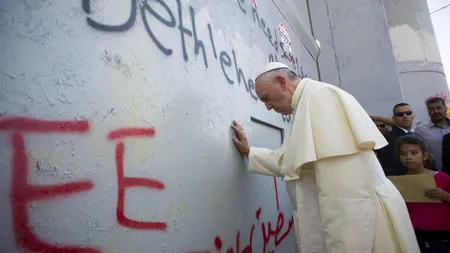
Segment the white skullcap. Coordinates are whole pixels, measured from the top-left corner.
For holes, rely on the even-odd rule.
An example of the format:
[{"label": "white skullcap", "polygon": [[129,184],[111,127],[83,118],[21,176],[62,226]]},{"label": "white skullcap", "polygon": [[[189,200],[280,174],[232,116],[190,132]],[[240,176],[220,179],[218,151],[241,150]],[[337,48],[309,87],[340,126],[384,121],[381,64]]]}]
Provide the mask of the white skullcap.
[{"label": "white skullcap", "polygon": [[271,62],[267,64],[266,64],[263,68],[261,72],[259,72],[255,79],[255,80],[261,76],[262,75],[270,71],[278,69],[286,68],[290,70],[291,70],[288,66],[280,62]]}]

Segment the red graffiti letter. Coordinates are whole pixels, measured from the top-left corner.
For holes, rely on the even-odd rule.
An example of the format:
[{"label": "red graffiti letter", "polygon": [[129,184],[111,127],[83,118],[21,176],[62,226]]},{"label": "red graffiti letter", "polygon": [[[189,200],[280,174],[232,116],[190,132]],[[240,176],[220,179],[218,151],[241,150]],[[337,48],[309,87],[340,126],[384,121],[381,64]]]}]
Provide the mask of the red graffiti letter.
[{"label": "red graffiti letter", "polygon": [[59,196],[63,196],[89,190],[93,188],[93,184],[90,180],[42,186],[40,185],[33,185],[28,182],[28,158],[25,149],[25,142],[22,132],[41,133],[83,133],[89,131],[89,125],[87,121],[52,121],[23,118],[8,118],[0,120],[0,130],[7,131],[14,131],[11,139],[13,147],[12,168],[12,186],[10,194],[10,198],[12,210],[14,234],[17,246],[23,249],[38,252],[73,253],[97,253],[102,252],[98,249],[78,246],[65,246],[50,244],[42,240],[34,234],[29,224],[28,209],[28,204],[33,201],[53,198]]},{"label": "red graffiti letter", "polygon": [[[163,222],[146,222],[134,220],[127,218],[124,213],[125,205],[125,189],[132,187],[145,187],[160,190],[164,190],[164,184],[161,182],[153,179],[149,179],[132,177],[124,177],[124,160],[125,146],[123,142],[119,142],[116,146],[115,156],[118,181],[118,201],[116,211],[117,220],[122,226],[138,229],[143,229],[166,230],[167,224]],[[108,138],[110,140],[114,140],[129,137],[150,137],[154,135],[155,131],[151,128],[127,128],[113,131],[109,133]]]}]

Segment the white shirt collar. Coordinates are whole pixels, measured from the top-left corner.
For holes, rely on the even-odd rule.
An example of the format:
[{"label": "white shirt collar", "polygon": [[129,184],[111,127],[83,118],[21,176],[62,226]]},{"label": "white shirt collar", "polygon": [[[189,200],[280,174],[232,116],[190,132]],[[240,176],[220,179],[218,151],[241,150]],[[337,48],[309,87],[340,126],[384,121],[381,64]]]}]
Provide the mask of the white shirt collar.
[{"label": "white shirt collar", "polygon": [[405,129],[401,127],[397,126],[398,128],[402,130],[406,133],[410,132],[414,132],[414,129],[408,130]]}]

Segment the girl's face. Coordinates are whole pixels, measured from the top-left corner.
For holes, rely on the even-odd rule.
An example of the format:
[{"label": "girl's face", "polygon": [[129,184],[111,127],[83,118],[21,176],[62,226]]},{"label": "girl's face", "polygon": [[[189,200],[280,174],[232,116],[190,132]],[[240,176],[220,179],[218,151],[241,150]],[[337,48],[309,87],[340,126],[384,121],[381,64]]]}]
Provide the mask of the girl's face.
[{"label": "girl's face", "polygon": [[400,160],[404,166],[405,166],[409,169],[418,169],[423,168],[423,164],[426,159],[428,158],[428,153],[426,153],[422,152],[419,145],[415,144],[403,144],[400,148]]}]

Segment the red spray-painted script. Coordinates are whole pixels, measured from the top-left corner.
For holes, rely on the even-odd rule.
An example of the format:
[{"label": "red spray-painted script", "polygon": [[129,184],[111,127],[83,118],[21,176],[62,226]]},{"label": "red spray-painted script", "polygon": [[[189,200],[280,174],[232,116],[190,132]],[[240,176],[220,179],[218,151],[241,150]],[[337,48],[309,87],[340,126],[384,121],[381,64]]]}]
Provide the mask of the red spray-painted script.
[{"label": "red spray-painted script", "polygon": [[66,196],[80,192],[89,190],[93,188],[93,184],[91,180],[86,180],[67,183],[42,186],[29,184],[28,179],[28,157],[25,151],[25,146],[24,133],[86,133],[89,129],[89,125],[87,121],[51,121],[23,118],[10,118],[0,120],[0,130],[5,131],[11,131],[11,141],[13,149],[12,164],[12,186],[10,194],[14,235],[17,246],[27,251],[42,252],[67,253],[95,253],[102,252],[98,249],[78,246],[64,246],[51,244],[44,241],[35,235],[29,223],[28,210],[28,204],[33,201],[53,198],[61,196]]},{"label": "red spray-painted script", "polygon": [[[275,227],[273,227],[271,222],[264,222],[261,218],[262,208],[258,208],[255,213],[256,220],[260,223],[261,233],[263,237],[263,253],[275,253],[275,250],[269,251],[267,249],[272,238],[273,238],[275,247],[278,247],[287,237],[292,230],[294,223],[294,218],[293,216],[289,219],[287,228],[284,228],[285,221],[284,214],[280,211],[278,190],[276,178],[274,176],[273,180],[274,184],[275,196],[276,204],[278,212],[277,222]],[[241,231],[237,231],[236,235],[236,239],[234,247],[227,247],[225,253],[253,253],[253,238],[255,230],[255,225],[252,225],[249,235],[248,239],[249,243],[243,247],[242,251],[240,251],[241,247],[240,240]],[[219,235],[214,238],[215,251],[204,251],[188,252],[191,253],[205,253],[222,252],[223,246],[223,241]]]},{"label": "red spray-painted script", "polygon": [[[131,177],[124,177],[124,161],[125,145],[123,142],[119,142],[116,146],[115,156],[118,182],[118,199],[116,211],[117,220],[122,226],[138,229],[142,229],[167,230],[167,224],[163,222],[146,222],[129,219],[124,213],[125,205],[125,189],[132,187],[144,187],[157,190],[163,190],[165,187],[163,183],[154,179],[150,179]],[[151,128],[125,128],[110,132],[108,136],[108,140],[112,140],[135,137],[150,137],[154,135],[155,131]]]},{"label": "red spray-painted script", "polygon": [[[89,121],[54,121],[17,117],[0,119],[0,131],[10,132],[11,142],[13,151],[12,160],[12,185],[10,193],[10,198],[14,235],[17,246],[27,252],[78,253],[97,253],[102,252],[99,248],[73,245],[56,245],[43,241],[35,234],[30,225],[28,213],[28,206],[31,202],[59,197],[63,197],[82,192],[91,190],[94,186],[93,182],[89,179],[60,184],[46,185],[34,185],[29,183],[28,178],[29,160],[25,150],[25,134],[86,134],[90,129]],[[118,198],[116,210],[117,221],[120,225],[134,229],[141,229],[164,231],[168,230],[166,222],[144,221],[139,221],[128,218],[125,214],[125,189],[133,187],[143,187],[158,191],[164,190],[165,186],[162,182],[154,179],[126,177],[124,172],[125,168],[124,164],[125,148],[124,138],[146,138],[154,136],[155,132],[154,128],[121,128],[110,132],[106,138],[111,141],[116,141],[115,158],[118,182]],[[276,248],[284,241],[292,229],[293,225],[293,216],[289,219],[287,228],[284,228],[285,219],[284,214],[280,211],[277,182],[274,177],[275,201],[278,212],[277,224],[273,227],[271,222],[264,222],[261,218],[261,207],[256,211],[255,216],[260,226],[264,244],[263,253],[275,253],[275,251],[266,251],[272,237]],[[235,243],[233,247],[225,247],[221,237],[217,236],[212,239],[215,246],[215,250],[198,251],[189,253],[208,253],[215,252],[238,253],[253,253],[253,237],[257,226],[252,225],[248,238],[248,244],[241,247],[241,232],[237,230]]]}]

